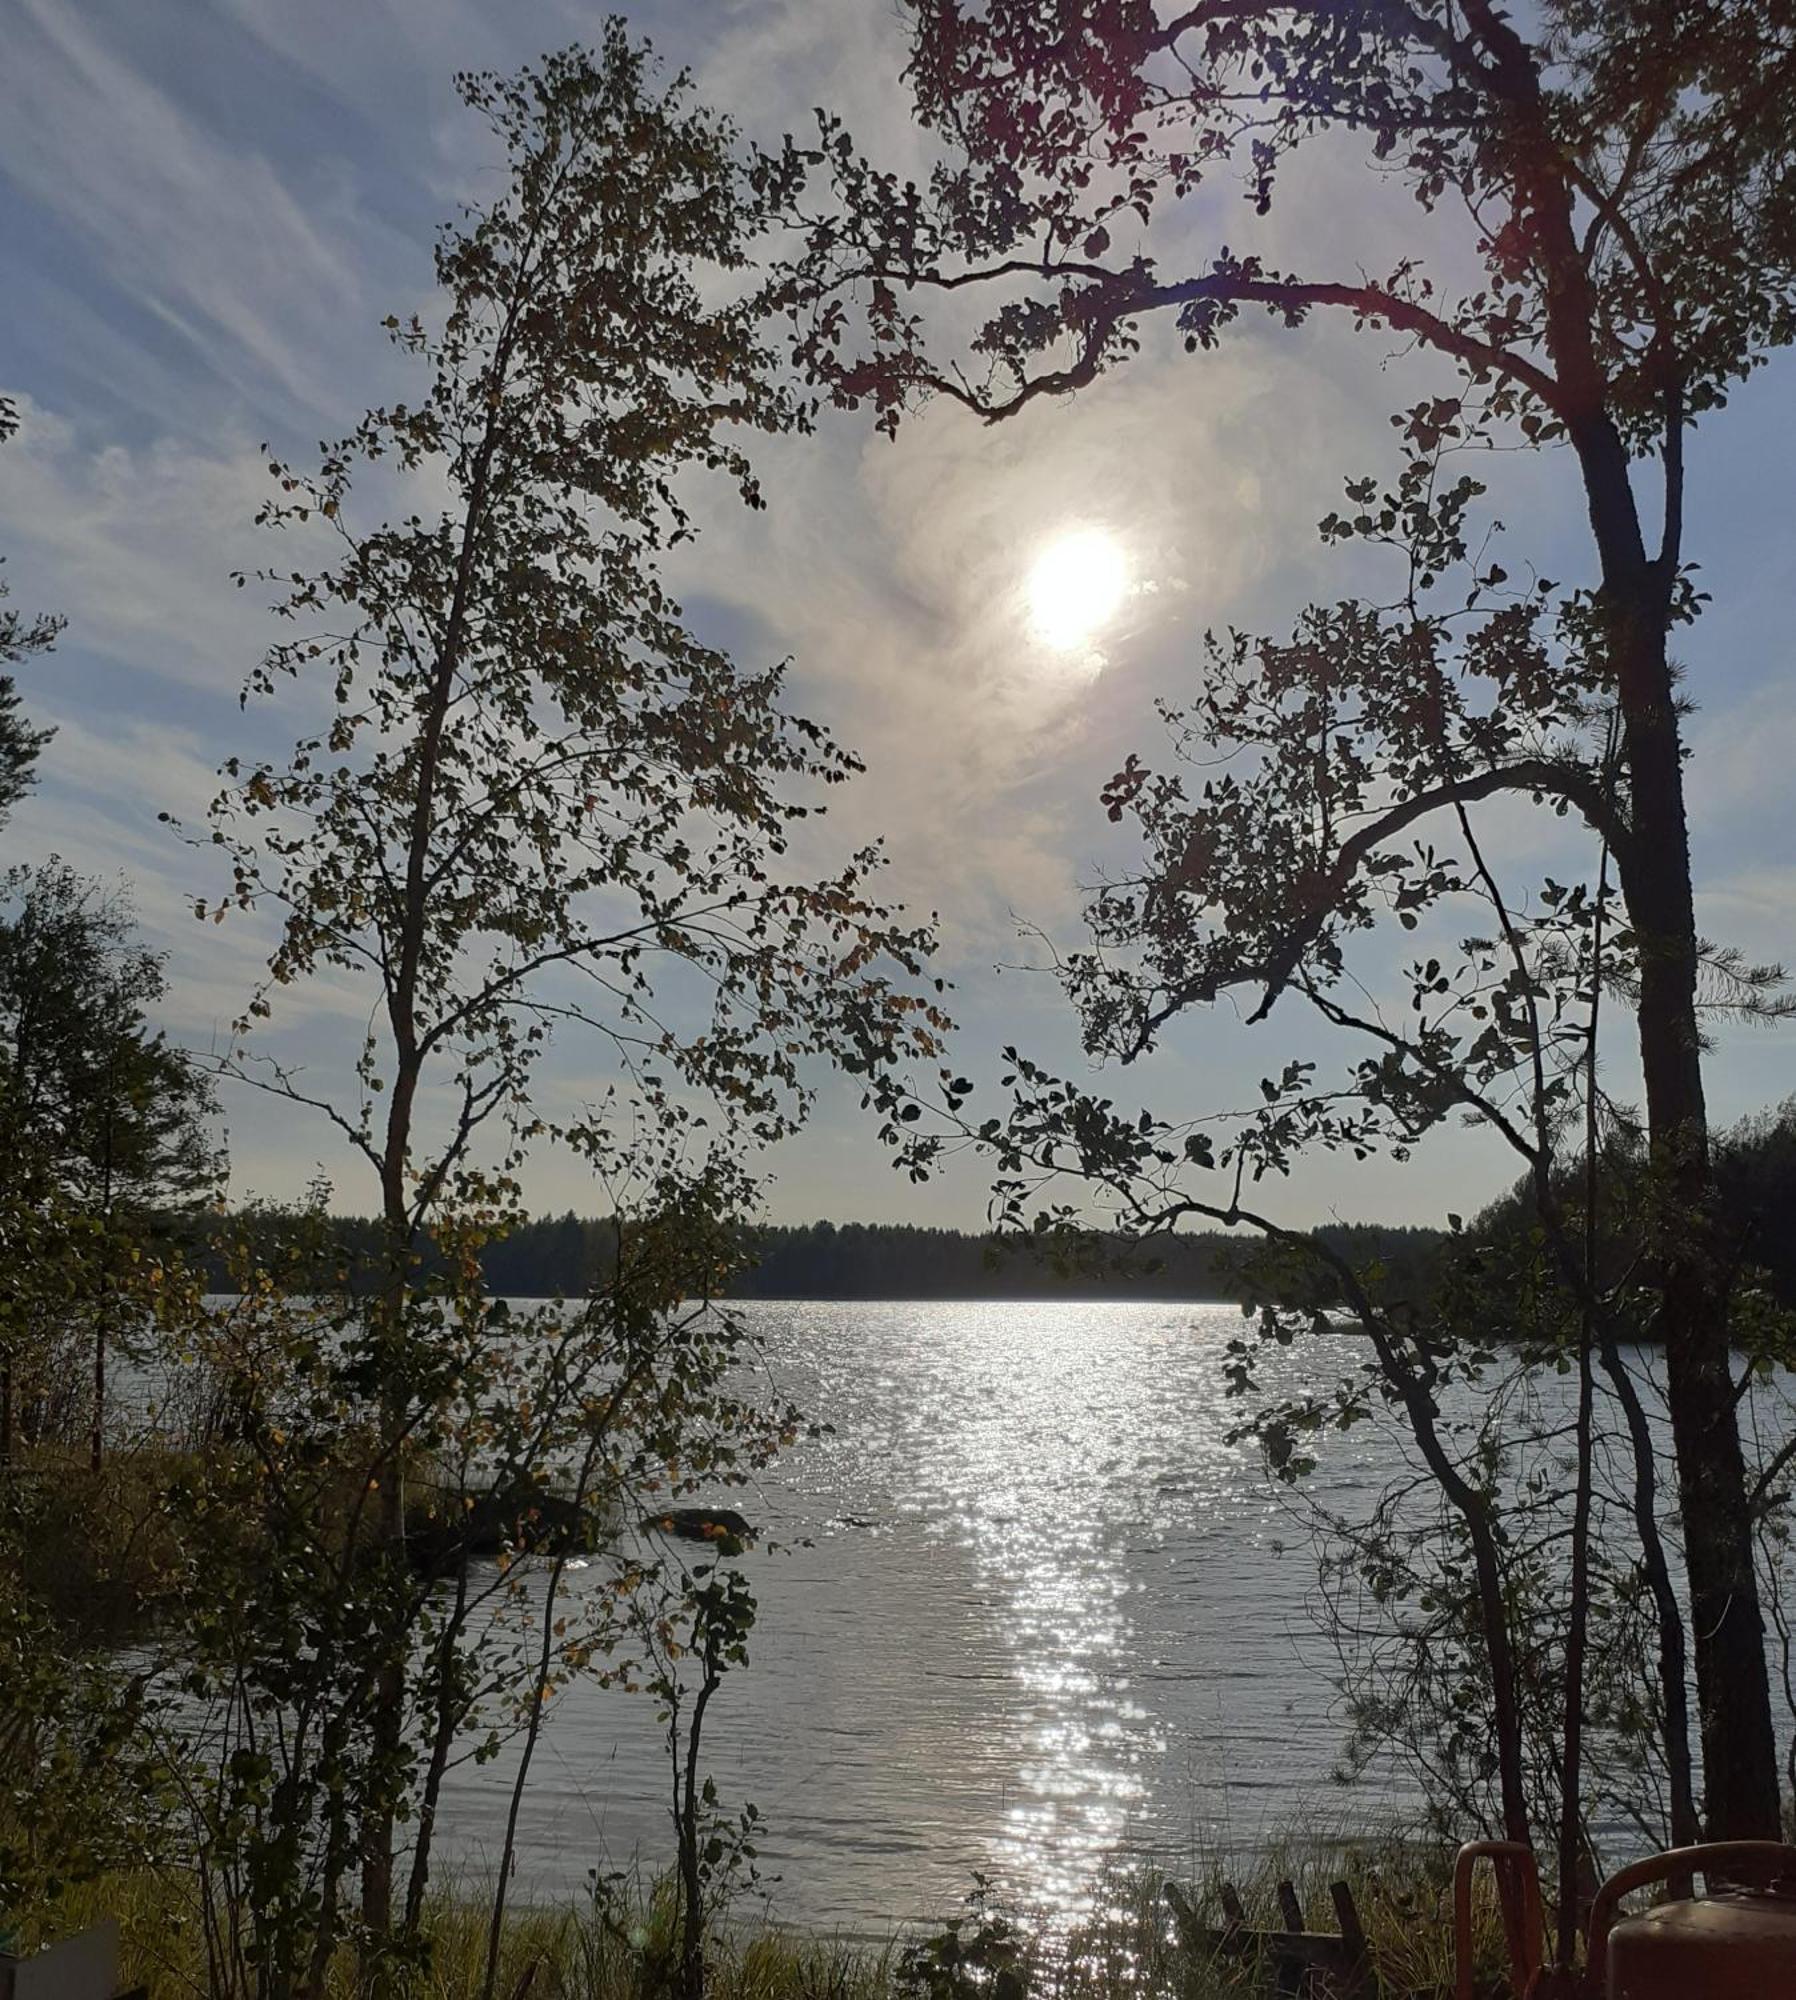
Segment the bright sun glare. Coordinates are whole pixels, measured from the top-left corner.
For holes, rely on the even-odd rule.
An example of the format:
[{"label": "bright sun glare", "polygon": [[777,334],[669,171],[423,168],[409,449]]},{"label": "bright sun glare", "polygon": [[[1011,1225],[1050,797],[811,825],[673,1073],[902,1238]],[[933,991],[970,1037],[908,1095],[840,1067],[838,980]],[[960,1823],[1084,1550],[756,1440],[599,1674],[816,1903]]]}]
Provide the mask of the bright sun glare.
[{"label": "bright sun glare", "polygon": [[1116,538],[1102,529],[1086,528],[1067,533],[1049,544],[1038,557],[1029,576],[1028,597],[1032,624],[1040,639],[1057,650],[1069,650],[1089,643],[1115,613],[1127,588],[1127,566]]}]

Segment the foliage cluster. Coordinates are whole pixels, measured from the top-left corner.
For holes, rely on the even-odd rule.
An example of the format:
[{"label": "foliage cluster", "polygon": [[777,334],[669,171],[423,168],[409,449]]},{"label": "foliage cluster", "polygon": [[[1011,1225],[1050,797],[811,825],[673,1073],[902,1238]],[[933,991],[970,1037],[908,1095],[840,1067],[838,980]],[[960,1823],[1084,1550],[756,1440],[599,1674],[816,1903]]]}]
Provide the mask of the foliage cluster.
[{"label": "foliage cluster", "polygon": [[[750,266],[764,206],[734,134],[618,24],[516,77],[460,78],[504,165],[497,193],[441,234],[441,312],[386,323],[422,381],[416,400],[375,409],[309,473],[272,456],[264,525],[302,538],[317,564],[269,573],[286,627],[243,691],[301,711],[290,757],[228,760],[199,847],[230,870],[196,917],[272,924],[267,974],[205,1074],[149,1030],[163,968],[134,944],[125,909],[52,863],[12,882],[19,913],[0,940],[7,1241],[32,1281],[9,1294],[3,1357],[32,1455],[6,1467],[8,1673],[26,1779],[5,1817],[0,1893],[19,1912],[128,1857],[186,1863],[208,1991],[278,2000],[330,1991],[347,1959],[364,1993],[399,1992],[427,1977],[438,1811],[447,1774],[518,1746],[479,1988],[498,1990],[516,1826],[545,1713],[579,1675],[643,1692],[666,1720],[677,1866],[671,1991],[698,2000],[717,1901],[753,1860],[753,1807],[726,1814],[701,1763],[705,1711],[726,1673],[746,1664],[755,1603],[732,1548],[684,1551],[652,1526],[671,1500],[726,1492],[797,1434],[800,1415],[758,1381],[743,1326],[720,1303],[756,1193],[743,1159],[798,1126],[822,1064],[881,1079],[938,1049],[945,1022],[921,976],[932,937],[871,898],[872,849],[819,878],[796,858],[797,830],[859,766],[821,727],[784,709],[779,665],[748,672],[693,633],[659,573],[666,549],[692,535],[691,479],[709,473],[760,504],[744,439],[801,426]],[[321,1203],[197,1224],[216,1166],[205,1136],[214,1081],[326,1119],[370,1176],[379,1222],[357,1242],[327,1227]],[[132,1551],[134,1654],[111,1657],[93,1608],[61,1605],[26,1555],[70,1432],[62,1320],[90,1318],[96,1565]],[[490,1290],[480,1259],[517,1221],[518,1169],[550,1137],[589,1164],[610,1215],[604,1268],[534,1312],[514,1312]],[[280,1003],[320,979],[363,989],[370,1030],[346,1078],[324,1082],[268,1045]],[[100,1494],[108,1351],[133,1361],[138,1483]],[[125,1740],[134,1759],[96,1799],[141,1798],[104,1840],[34,1792],[104,1765]],[[588,1033],[608,1078],[594,1104],[567,1107],[537,1082],[552,1037]],[[222,1261],[225,1301],[206,1304],[161,1239],[176,1235]],[[22,780],[39,741],[6,710],[8,768]],[[55,633],[7,625],[8,659]]]}]

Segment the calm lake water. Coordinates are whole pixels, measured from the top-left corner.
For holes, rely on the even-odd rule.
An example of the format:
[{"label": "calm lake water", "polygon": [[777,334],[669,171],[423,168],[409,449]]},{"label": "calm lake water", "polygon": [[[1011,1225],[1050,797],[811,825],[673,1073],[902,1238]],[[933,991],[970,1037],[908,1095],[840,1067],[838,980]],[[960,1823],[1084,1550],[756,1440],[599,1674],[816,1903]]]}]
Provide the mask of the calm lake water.
[{"label": "calm lake water", "polygon": [[[1077,1912],[1110,1856],[1177,1856],[1401,1814],[1412,1803],[1394,1779],[1339,1791],[1328,1778],[1343,1736],[1326,1648],[1308,1612],[1314,1560],[1251,1447],[1224,1442],[1240,1410],[1223,1396],[1221,1348],[1242,1326],[1235,1307],[1138,1304],[761,1303],[750,1307],[777,1383],[834,1433],[798,1448],[737,1505],[787,1550],[745,1556],[760,1608],[749,1670],[731,1675],[707,1719],[707,1760],[725,1805],[756,1802],[773,1915],[795,1923],[875,1930],[953,1907],[980,1869],[1039,1905]],[[576,1685],[552,1709],[525,1801],[518,1869],[520,1892],[544,1901],[580,1892],[592,1867],[663,1866],[672,1849],[663,1748],[648,1700]],[[505,1758],[458,1773],[445,1809],[448,1853],[465,1873],[490,1865],[501,1844],[511,1765]],[[1382,1486],[1393,1451],[1367,1427],[1335,1441],[1318,1476],[1320,1494],[1343,1505]]]}]

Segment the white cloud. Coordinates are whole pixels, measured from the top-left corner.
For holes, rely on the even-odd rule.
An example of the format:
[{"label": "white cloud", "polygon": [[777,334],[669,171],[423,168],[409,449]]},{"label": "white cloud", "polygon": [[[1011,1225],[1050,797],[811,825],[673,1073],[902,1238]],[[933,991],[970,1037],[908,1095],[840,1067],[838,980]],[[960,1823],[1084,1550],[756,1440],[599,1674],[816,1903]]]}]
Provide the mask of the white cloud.
[{"label": "white cloud", "polygon": [[100,275],[193,340],[196,359],[243,387],[274,385],[302,406],[331,409],[330,332],[346,318],[363,317],[361,274],[342,240],[344,218],[311,214],[268,159],[231,148],[199,129],[156,84],[107,42],[96,15],[43,0],[19,0],[0,73],[0,166],[80,242]]},{"label": "white cloud", "polygon": [[0,529],[15,589],[35,605],[58,605],[72,618],[72,643],[135,670],[216,692],[235,691],[268,637],[264,590],[232,588],[231,573],[269,560],[271,544],[251,523],[271,487],[261,454],[244,441],[223,438],[210,448],[166,438],[139,451],[87,445],[69,421],[24,399],[20,433],[0,454]]},{"label": "white cloud", "polygon": [[350,180],[321,173],[312,157],[277,162],[208,131],[107,37],[99,15],[46,0],[19,0],[0,72],[0,170],[57,222],[96,278],[189,340],[195,360],[251,406],[267,409],[272,393],[305,418],[341,416],[340,369],[346,336],[361,341],[378,316],[368,285],[392,265],[407,271],[424,262],[418,245],[395,238],[354,205]]},{"label": "white cloud", "polygon": [[[925,156],[925,146],[909,116],[907,98],[898,81],[908,52],[908,24],[901,6],[883,4],[816,4],[816,0],[726,0],[726,4],[695,9],[683,19],[679,7],[643,22],[654,38],[691,62],[702,95],[726,108],[749,135],[769,145],[788,130],[802,141],[814,136],[813,107],[826,106],[842,117],[869,153],[891,169],[912,170]],[[702,23],[702,34],[693,34],[693,15]]]}]

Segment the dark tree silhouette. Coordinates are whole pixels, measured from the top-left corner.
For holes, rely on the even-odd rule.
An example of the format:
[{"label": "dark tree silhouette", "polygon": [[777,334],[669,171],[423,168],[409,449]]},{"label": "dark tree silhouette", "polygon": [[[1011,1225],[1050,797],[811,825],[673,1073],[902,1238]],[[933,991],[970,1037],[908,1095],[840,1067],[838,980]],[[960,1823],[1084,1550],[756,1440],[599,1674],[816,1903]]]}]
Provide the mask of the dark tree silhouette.
[{"label": "dark tree silhouette", "polygon": [[[1168,11],[1138,0],[1044,7],[1031,0],[920,0],[909,71],[921,117],[945,150],[926,187],[878,172],[827,117],[820,146],[768,167],[806,243],[795,299],[800,359],[839,404],[871,406],[887,430],[921,397],[947,396],[990,422],[1091,384],[1138,349],[1160,318],[1194,351],[1215,348],[1250,310],[1292,326],[1326,311],[1454,364],[1463,386],[1440,422],[1475,410],[1478,441],[1562,448],[1586,504],[1596,561],[1575,650],[1619,718],[1613,806],[1584,761],[1493,745],[1475,762],[1396,792],[1349,828],[1323,811],[1302,893],[1266,915],[1258,1010],[1268,1010],[1402,838],[1503,789],[1585,816],[1609,846],[1625,912],[1657,1205],[1652,1255],[1669,1375],[1711,1834],[1775,1835],[1778,1785],[1749,1499],[1728,1350],[1728,1271],[1713,1242],[1714,1189],[1698,1012],[1707,969],[1693,896],[1671,634],[1698,609],[1685,561],[1685,454],[1689,430],[1796,329],[1796,201],[1791,200],[1796,18],[1773,0],[1690,8],[1665,0],[1549,0],[1522,25],[1486,0],[1206,0]],[[1375,173],[1401,181],[1482,274],[1461,294],[1412,255],[1384,270],[1352,241],[1352,214],[1331,214],[1328,262],[1314,271],[1276,269],[1251,244],[1298,149],[1359,137]],[[1218,185],[1235,182],[1248,200],[1221,242],[1193,255],[1187,203],[1207,222]],[[1180,853],[1160,882],[1164,912],[1202,904],[1208,856]],[[1406,495],[1350,488],[1361,533],[1400,525]],[[1144,1025],[1152,1033],[1217,990],[1205,976],[1170,986]],[[1714,974],[1750,1007],[1764,991],[1723,960]],[[969,296],[991,303],[957,349]],[[833,198],[809,196],[821,168]],[[1407,418],[1429,424],[1432,396]]]},{"label": "dark tree silhouette", "polygon": [[103,1451],[109,1355],[155,1307],[165,1268],[153,1253],[190,1233],[191,1213],[218,1190],[222,1163],[210,1131],[214,1107],[209,1083],[150,1021],[166,990],[164,959],[138,942],[128,900],[54,860],[0,877],[0,1216],[18,1255],[19,1281],[9,1290],[0,1381],[0,1458],[10,1457],[16,1416],[15,1366],[32,1360],[52,1330],[73,1319],[83,1323],[91,1355],[90,1456],[96,1467]]},{"label": "dark tree silhouette", "polygon": [[[266,909],[281,924],[265,982],[239,1023],[228,1071],[330,1119],[371,1174],[380,1199],[379,1283],[356,1340],[391,1454],[412,1448],[451,1392],[441,1294],[419,1267],[433,1225],[474,1216],[488,1234],[515,1209],[517,1163],[550,1128],[604,1179],[643,1180],[649,1159],[730,1162],[790,1132],[808,1105],[815,1061],[871,1073],[935,1051],[944,1019],[913,985],[931,939],[872,899],[873,849],[819,880],[789,858],[795,828],[860,767],[821,727],[785,709],[780,665],[747,671],[693,634],[659,574],[663,551],[692,534],[688,480],[713,473],[760,505],[747,442],[803,421],[776,368],[765,299],[747,274],[763,211],[732,131],[612,21],[596,50],[566,50],[516,77],[463,76],[461,97],[488,124],[509,168],[491,200],[442,232],[436,257],[442,316],[387,323],[420,378],[416,400],[373,411],[309,473],[278,463],[266,523],[326,541],[322,567],[272,573],[290,631],[251,676],[247,695],[314,701],[310,725],[286,761],[230,764],[211,818],[235,875],[215,914]],[[373,1964],[396,1930],[392,1827],[403,1774],[408,1628],[388,1611],[369,1643],[385,1651],[367,1717],[387,1795],[369,1794],[361,1833],[365,1940]],[[372,1023],[352,1084],[335,1097],[261,1053],[252,1032],[296,984],[320,975],[364,984]],[[595,1104],[563,1107],[534,1087],[550,1035],[587,1035],[608,1075]],[[382,1561],[405,1574],[400,1480],[387,1477],[376,1498]],[[410,481],[409,512],[375,519],[357,488],[366,474]]]}]

